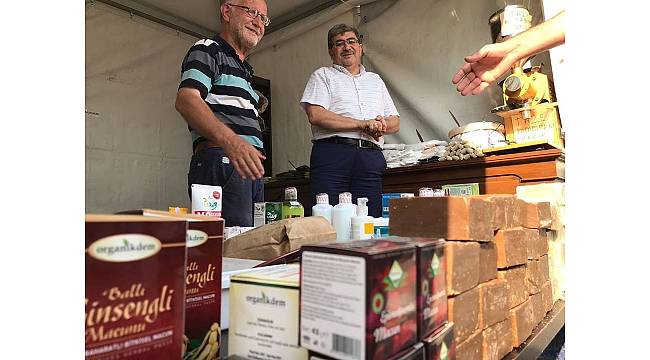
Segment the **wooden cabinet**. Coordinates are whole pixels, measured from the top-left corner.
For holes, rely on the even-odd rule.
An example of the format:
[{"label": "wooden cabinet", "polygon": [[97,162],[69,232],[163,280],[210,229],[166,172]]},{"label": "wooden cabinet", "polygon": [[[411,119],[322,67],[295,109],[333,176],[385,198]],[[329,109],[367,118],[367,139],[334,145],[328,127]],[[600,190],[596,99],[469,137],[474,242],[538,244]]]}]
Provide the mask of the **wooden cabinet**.
[{"label": "wooden cabinet", "polygon": [[[508,154],[487,156],[483,158],[472,159],[461,161],[438,162],[390,169],[385,172],[383,187],[383,192],[409,192],[417,194],[420,187],[440,187],[448,184],[479,183],[480,194],[516,194],[516,187],[523,184],[531,184],[547,182],[564,182],[564,152],[555,148]],[[298,191],[298,198],[305,208],[305,215],[311,215],[311,207],[316,203],[311,195],[308,179],[269,182],[265,184],[265,201],[283,201],[284,187],[295,186]]]}]

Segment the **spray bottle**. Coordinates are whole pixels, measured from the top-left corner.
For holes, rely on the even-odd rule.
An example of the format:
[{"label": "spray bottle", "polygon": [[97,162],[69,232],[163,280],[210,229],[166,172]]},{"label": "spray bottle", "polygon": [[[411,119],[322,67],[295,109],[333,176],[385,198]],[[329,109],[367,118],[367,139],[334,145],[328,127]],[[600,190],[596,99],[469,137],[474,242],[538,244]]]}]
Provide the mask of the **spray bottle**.
[{"label": "spray bottle", "polygon": [[363,240],[372,238],[374,231],[374,224],[372,216],[368,216],[368,208],[367,206],[368,198],[363,197],[357,199],[358,205],[357,203],[356,216],[351,217],[351,232],[350,239],[354,240],[359,239]]},{"label": "spray bottle", "polygon": [[339,202],[332,210],[332,224],[336,231],[337,235],[337,242],[344,242],[349,241],[351,232],[351,219],[356,212],[356,205],[352,203],[352,196],[350,192],[339,193]]},{"label": "spray bottle", "polygon": [[332,210],[333,206],[329,204],[328,193],[320,193],[316,195],[316,204],[312,208],[312,216],[321,216],[325,218],[328,222],[332,223]]}]

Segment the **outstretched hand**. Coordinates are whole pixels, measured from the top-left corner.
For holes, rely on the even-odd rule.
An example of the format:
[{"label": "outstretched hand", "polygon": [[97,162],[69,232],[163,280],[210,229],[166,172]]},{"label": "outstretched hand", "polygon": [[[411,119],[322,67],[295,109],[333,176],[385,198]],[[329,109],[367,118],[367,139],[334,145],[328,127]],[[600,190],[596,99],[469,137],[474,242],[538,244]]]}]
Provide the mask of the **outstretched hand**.
[{"label": "outstretched hand", "polygon": [[457,90],[464,96],[471,94],[475,95],[479,94],[487,87],[498,79],[509,70],[516,61],[520,60],[516,53],[517,45],[511,43],[505,42],[486,45],[473,54],[465,57],[466,64],[455,74],[452,80],[452,84],[457,84]]}]

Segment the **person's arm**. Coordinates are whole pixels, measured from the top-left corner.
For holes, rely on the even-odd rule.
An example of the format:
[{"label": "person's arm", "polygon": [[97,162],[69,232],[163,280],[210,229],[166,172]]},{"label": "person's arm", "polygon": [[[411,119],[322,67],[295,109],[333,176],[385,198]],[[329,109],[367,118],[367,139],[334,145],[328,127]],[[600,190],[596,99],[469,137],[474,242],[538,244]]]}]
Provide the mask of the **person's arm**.
[{"label": "person's arm", "polygon": [[383,124],[375,119],[371,120],[361,120],[339,115],[322,107],[323,106],[306,103],[304,105],[310,124],[318,126],[329,130],[340,131],[358,131],[367,133],[377,139],[383,135]]},{"label": "person's arm", "polygon": [[264,168],[262,162],[265,158],[259,151],[235,133],[227,126],[218,119],[201,97],[200,91],[196,89],[187,87],[183,87],[178,91],[175,105],[176,109],[190,126],[210,141],[222,147],[236,170],[243,178],[256,179],[261,178],[264,174]]},{"label": "person's arm", "polygon": [[473,54],[465,57],[466,64],[456,73],[452,80],[452,84],[457,84],[457,90],[464,96],[471,94],[476,95],[480,93],[492,83],[505,73],[510,70],[515,63],[521,60],[564,43],[565,39],[564,20],[564,10],[554,17],[501,43],[489,44],[484,46]]}]

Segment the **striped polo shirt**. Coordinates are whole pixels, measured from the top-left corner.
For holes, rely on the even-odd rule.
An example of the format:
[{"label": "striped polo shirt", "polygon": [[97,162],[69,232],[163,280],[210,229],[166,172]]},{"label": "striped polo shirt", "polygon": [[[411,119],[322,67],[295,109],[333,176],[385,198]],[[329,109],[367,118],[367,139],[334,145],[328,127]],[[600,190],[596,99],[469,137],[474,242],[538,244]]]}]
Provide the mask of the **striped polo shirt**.
[{"label": "striped polo shirt", "polygon": [[[199,90],[202,97],[215,115],[220,120],[238,135],[255,147],[263,152],[262,133],[257,119],[259,114],[257,110],[259,97],[252,88],[250,81],[253,74],[253,68],[245,61],[240,60],[235,51],[224,39],[218,35],[211,39],[202,39],[195,43],[189,50],[183,61],[182,66],[181,80],[179,88],[188,87]],[[194,149],[201,142],[207,139],[190,127]]]}]

